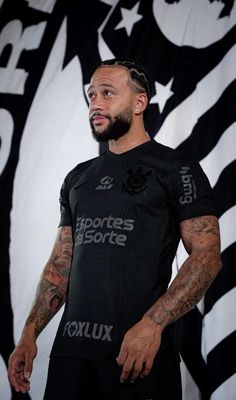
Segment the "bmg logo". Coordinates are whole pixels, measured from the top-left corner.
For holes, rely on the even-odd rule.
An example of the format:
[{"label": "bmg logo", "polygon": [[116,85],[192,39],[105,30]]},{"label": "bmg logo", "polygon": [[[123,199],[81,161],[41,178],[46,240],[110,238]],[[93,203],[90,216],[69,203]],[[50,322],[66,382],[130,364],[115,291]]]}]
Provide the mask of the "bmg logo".
[{"label": "bmg logo", "polygon": [[193,198],[194,200],[196,197],[196,187],[195,182],[192,175],[190,174],[189,173],[190,167],[186,166],[183,166],[179,172],[180,172],[182,184],[183,191],[183,195],[179,198],[180,204],[188,204],[193,202]]}]

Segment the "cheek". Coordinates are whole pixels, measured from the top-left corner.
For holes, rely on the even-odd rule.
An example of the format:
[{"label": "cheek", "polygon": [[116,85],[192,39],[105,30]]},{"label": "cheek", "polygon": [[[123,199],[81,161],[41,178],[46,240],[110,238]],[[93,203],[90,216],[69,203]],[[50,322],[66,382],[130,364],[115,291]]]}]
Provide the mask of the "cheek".
[{"label": "cheek", "polygon": [[128,115],[133,114],[134,110],[134,106],[133,103],[123,100],[125,101],[118,101],[120,102],[115,104],[108,110],[114,115],[123,113],[130,114]]}]

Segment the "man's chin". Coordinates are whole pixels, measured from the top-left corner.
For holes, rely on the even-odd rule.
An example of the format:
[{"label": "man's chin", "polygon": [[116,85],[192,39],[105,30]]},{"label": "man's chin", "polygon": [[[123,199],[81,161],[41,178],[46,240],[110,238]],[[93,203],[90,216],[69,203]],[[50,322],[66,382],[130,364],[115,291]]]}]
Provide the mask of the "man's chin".
[{"label": "man's chin", "polygon": [[99,132],[92,130],[92,133],[94,138],[97,142],[102,143],[106,142],[110,139],[109,138],[108,139],[106,133],[100,132]]}]

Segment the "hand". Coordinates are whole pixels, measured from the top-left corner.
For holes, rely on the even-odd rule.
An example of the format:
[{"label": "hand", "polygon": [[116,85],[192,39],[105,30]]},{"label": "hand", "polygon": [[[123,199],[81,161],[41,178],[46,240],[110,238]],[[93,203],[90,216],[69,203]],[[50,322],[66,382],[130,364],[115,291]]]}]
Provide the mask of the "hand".
[{"label": "hand", "polygon": [[34,341],[28,341],[24,340],[18,344],[9,359],[8,374],[9,380],[11,384],[17,392],[27,393],[30,389],[30,383],[29,379],[31,375],[33,366],[33,361],[36,356],[37,352],[37,347]]},{"label": "hand", "polygon": [[138,377],[143,378],[150,373],[154,359],[159,349],[161,341],[161,327],[156,324],[150,317],[145,317],[136,324],[125,334],[119,355],[116,360],[119,365],[123,367],[120,380],[123,384],[129,378],[130,382],[134,383]]}]

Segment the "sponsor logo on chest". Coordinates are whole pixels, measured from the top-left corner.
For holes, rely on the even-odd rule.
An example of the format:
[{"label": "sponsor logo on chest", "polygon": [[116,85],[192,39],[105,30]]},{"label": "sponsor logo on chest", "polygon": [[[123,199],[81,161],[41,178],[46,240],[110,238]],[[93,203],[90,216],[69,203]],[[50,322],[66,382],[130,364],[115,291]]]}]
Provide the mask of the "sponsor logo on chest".
[{"label": "sponsor logo on chest", "polygon": [[63,335],[71,338],[76,337],[83,337],[85,338],[111,342],[112,341],[111,336],[111,332],[113,328],[113,325],[108,325],[104,324],[94,323],[83,321],[68,321],[64,326]]},{"label": "sponsor logo on chest", "polygon": [[101,178],[100,183],[95,189],[96,190],[108,190],[112,188],[113,186],[113,177],[107,176],[103,176],[105,177]]},{"label": "sponsor logo on chest", "polygon": [[135,221],[132,219],[123,219],[118,217],[114,217],[110,215],[102,218],[98,217],[94,218],[85,218],[77,217],[76,228],[75,246],[94,243],[97,244],[109,244],[121,246],[126,246],[126,243],[128,231],[132,231],[134,229],[134,225]]}]

